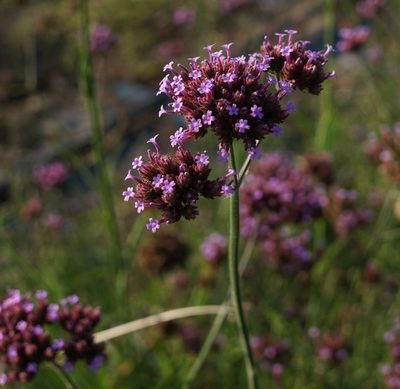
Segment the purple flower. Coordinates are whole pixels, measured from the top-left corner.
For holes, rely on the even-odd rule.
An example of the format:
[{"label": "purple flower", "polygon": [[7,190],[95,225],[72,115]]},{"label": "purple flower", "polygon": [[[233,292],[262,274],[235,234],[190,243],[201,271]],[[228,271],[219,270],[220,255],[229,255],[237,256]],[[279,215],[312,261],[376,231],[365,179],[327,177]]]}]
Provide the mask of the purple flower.
[{"label": "purple flower", "polygon": [[27,364],[26,371],[27,372],[31,374],[35,374],[36,373],[38,369],[38,365],[37,364],[33,362],[30,362]]},{"label": "purple flower", "polygon": [[164,180],[163,176],[161,174],[157,174],[157,175],[153,177],[152,184],[154,188],[160,188]]},{"label": "purple flower", "polygon": [[212,91],[214,84],[213,86],[213,81],[209,79],[203,80],[199,87],[198,90],[201,93],[199,94],[204,94],[208,93]]},{"label": "purple flower", "polygon": [[245,133],[250,127],[248,123],[248,120],[244,119],[240,119],[235,125],[235,127],[238,131],[240,133]]},{"label": "purple flower", "polygon": [[143,201],[137,200],[134,204],[135,208],[139,214],[143,211],[144,211],[145,207],[145,205]]},{"label": "purple flower", "polygon": [[169,194],[173,192],[175,186],[175,182],[173,181],[164,180],[161,186],[161,188],[164,194]]},{"label": "purple flower", "polygon": [[142,166],[143,162],[142,160],[142,156],[138,156],[140,157],[135,157],[132,163],[132,167],[133,169],[137,169]]},{"label": "purple flower", "polygon": [[134,198],[135,194],[133,187],[129,187],[123,192],[122,193],[123,198],[124,196],[124,200],[125,202],[129,201],[130,198]]},{"label": "purple flower", "polygon": [[234,82],[234,81],[236,78],[236,74],[228,72],[228,73],[222,75],[221,77],[223,82],[230,83]]},{"label": "purple flower", "polygon": [[8,382],[7,375],[4,373],[0,373],[0,385],[4,385]]},{"label": "purple flower", "polygon": [[182,107],[183,107],[182,99],[180,98],[178,98],[178,99],[174,101],[171,105],[172,109],[173,107],[173,112],[179,113],[180,112]]},{"label": "purple flower", "polygon": [[79,297],[75,294],[68,296],[66,299],[69,304],[73,305],[78,303],[79,301]]},{"label": "purple flower", "polygon": [[16,328],[17,330],[21,332],[25,330],[26,329],[28,324],[27,323],[26,321],[22,320],[21,320],[17,323]]},{"label": "purple flower", "polygon": [[146,228],[152,232],[155,233],[160,227],[160,222],[156,219],[150,218],[148,224],[146,224]]},{"label": "purple flower", "polygon": [[53,341],[52,348],[55,350],[60,350],[64,348],[65,344],[64,340],[60,339],[56,339]]},{"label": "purple flower", "polygon": [[24,312],[25,311],[27,313],[32,312],[34,308],[34,304],[32,302],[28,302],[23,305]]},{"label": "purple flower", "polygon": [[260,106],[259,108],[257,105],[253,105],[251,108],[251,116],[253,116],[255,118],[263,118],[264,115]]},{"label": "purple flower", "polygon": [[198,165],[204,166],[208,166],[209,162],[209,158],[206,151],[205,150],[202,154],[198,154],[195,156],[195,160]]},{"label": "purple flower", "polygon": [[218,265],[226,258],[227,254],[227,241],[226,237],[222,235],[217,233],[213,233],[206,238],[201,245],[201,251],[207,262],[213,265]]},{"label": "purple flower", "polygon": [[90,49],[93,53],[101,55],[105,55],[116,45],[117,41],[117,37],[113,32],[110,27],[104,24],[97,24],[92,27],[91,31],[90,40]]},{"label": "purple flower", "polygon": [[357,26],[353,28],[343,28],[339,30],[339,34],[340,38],[341,38],[337,44],[337,49],[342,52],[348,52],[355,51],[364,46],[367,41],[369,37],[370,31],[369,27],[365,26]]},{"label": "purple flower", "polygon": [[34,178],[37,184],[43,189],[48,190],[56,188],[61,187],[68,178],[69,168],[65,163],[61,162],[53,162],[42,166],[38,168],[34,171]]},{"label": "purple flower", "polygon": [[233,105],[228,105],[227,107],[229,116],[235,116],[239,114],[239,110],[236,104],[231,104]]},{"label": "purple flower", "polygon": [[249,154],[252,160],[256,160],[261,158],[262,155],[258,147],[253,147],[249,149]]},{"label": "purple flower", "polygon": [[229,152],[223,148],[221,146],[217,152],[217,158],[221,161],[227,163],[229,159]]},{"label": "purple flower", "polygon": [[182,127],[180,127],[174,134],[170,136],[170,143],[172,147],[176,147],[178,145],[183,143],[186,139],[186,134]]},{"label": "purple flower", "polygon": [[287,111],[292,113],[296,111],[296,105],[294,103],[290,102],[288,103],[287,103],[285,107]]},{"label": "purple flower", "polygon": [[195,119],[193,118],[189,123],[188,128],[192,131],[196,133],[199,132],[200,128],[204,125],[203,124],[201,119]]},{"label": "purple flower", "polygon": [[98,355],[94,357],[90,363],[90,369],[92,372],[96,372],[104,363],[105,359],[103,355]]},{"label": "purple flower", "polygon": [[189,73],[189,77],[196,80],[197,79],[201,78],[202,74],[200,70],[196,69],[195,69]]},{"label": "purple flower", "polygon": [[212,111],[209,110],[205,113],[207,114],[202,115],[202,119],[204,124],[207,125],[211,125],[214,120],[215,122],[215,118],[212,114]]},{"label": "purple flower", "polygon": [[234,191],[234,190],[231,185],[226,185],[226,184],[222,186],[221,191],[221,195],[225,197],[228,197],[232,195]]}]

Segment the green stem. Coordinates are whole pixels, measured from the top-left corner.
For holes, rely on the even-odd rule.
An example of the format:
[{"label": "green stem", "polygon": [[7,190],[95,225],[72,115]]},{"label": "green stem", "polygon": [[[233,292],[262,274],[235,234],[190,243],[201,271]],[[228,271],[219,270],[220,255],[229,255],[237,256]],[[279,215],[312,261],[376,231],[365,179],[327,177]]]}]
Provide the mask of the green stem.
[{"label": "green stem", "polygon": [[[220,331],[223,324],[227,316],[228,312],[227,310],[223,310],[222,307],[227,307],[230,300],[230,296],[228,291],[228,295],[221,307],[220,311],[215,318],[210,329],[206,339],[194,363],[190,369],[183,385],[183,389],[189,389],[199,373],[214,343],[215,339]],[[243,251],[239,266],[240,275],[242,275],[249,261],[257,241],[257,233],[252,238],[248,240],[244,250]]]},{"label": "green stem", "polygon": [[58,375],[65,385],[66,388],[69,389],[78,389],[78,387],[69,375],[61,366],[54,362],[50,362],[50,364]]},{"label": "green stem", "polygon": [[90,53],[90,42],[89,27],[90,23],[88,1],[86,0],[80,0],[81,41],[80,52],[80,70],[81,82],[86,103],[90,119],[90,124],[96,157],[96,162],[100,177],[99,181],[101,194],[105,212],[105,221],[111,241],[112,247],[113,262],[117,272],[123,267],[123,258],[120,238],[115,211],[111,182],[108,176],[103,139],[103,131],[100,114],[99,106],[97,100],[94,76],[92,60]]},{"label": "green stem", "polygon": [[[248,386],[249,389],[255,389],[257,386],[256,376],[254,368],[254,363],[249,340],[249,336],[242,305],[242,300],[240,288],[239,257],[239,235],[240,229],[239,206],[239,185],[237,176],[235,174],[235,189],[230,199],[230,220],[229,243],[229,268],[230,290],[237,324],[239,332],[239,336],[243,351],[247,376]],[[236,171],[236,163],[234,149],[233,145],[230,146],[230,156],[232,168]]]}]

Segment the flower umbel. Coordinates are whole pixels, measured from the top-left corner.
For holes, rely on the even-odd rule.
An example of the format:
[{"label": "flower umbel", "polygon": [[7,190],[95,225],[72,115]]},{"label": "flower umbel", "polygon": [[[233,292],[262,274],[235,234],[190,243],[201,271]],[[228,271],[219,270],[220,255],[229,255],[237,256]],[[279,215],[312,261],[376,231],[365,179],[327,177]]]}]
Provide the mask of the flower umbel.
[{"label": "flower umbel", "polygon": [[332,47],[329,45],[325,51],[313,51],[308,48],[309,41],[293,41],[293,37],[296,31],[292,30],[287,30],[282,34],[276,34],[279,41],[275,44],[266,36],[261,47],[261,53],[270,58],[270,69],[277,74],[280,79],[288,82],[293,89],[305,90],[312,94],[318,95],[322,89],[322,83],[327,79],[335,75],[334,71],[326,72],[324,68],[328,61],[328,56],[332,51]]},{"label": "flower umbel", "polygon": [[135,192],[132,186],[122,193],[127,202],[132,198],[135,202],[135,207],[139,213],[146,209],[159,209],[161,213],[161,219],[150,218],[147,228],[153,232],[157,231],[162,223],[175,223],[183,217],[187,219],[193,219],[198,215],[197,202],[201,196],[211,199],[224,194],[223,188],[226,183],[227,176],[213,180],[209,180],[210,171],[208,155],[205,151],[194,156],[180,143],[176,144],[177,150],[173,156],[161,154],[156,138],[151,138],[151,142],[157,151],[148,151],[148,161],[143,163],[137,170],[139,176],[134,176],[129,172],[126,179],[136,182]]},{"label": "flower umbel", "polygon": [[[86,360],[90,367],[100,367],[100,362],[105,360],[104,343],[94,344],[93,331],[100,319],[100,309],[81,305],[76,295],[70,296],[56,304],[49,304],[46,291],[41,290],[35,293],[35,298],[23,294],[18,290],[9,290],[6,298],[0,301],[0,362],[4,369],[0,376],[0,386],[13,381],[27,382],[35,376],[41,363],[47,361],[57,361],[64,360],[63,365],[64,369],[71,368],[79,360]],[[48,330],[50,326],[56,326],[70,335],[63,338],[53,338]]]},{"label": "flower umbel", "polygon": [[222,45],[224,51],[212,51],[212,45],[205,48],[208,52],[208,58],[201,61],[197,58],[191,59],[189,65],[169,66],[165,68],[170,74],[166,75],[160,84],[159,93],[164,93],[174,101],[168,104],[168,109],[163,109],[162,113],[180,113],[187,121],[188,127],[185,131],[185,140],[202,137],[210,130],[217,136],[222,148],[228,149],[233,140],[242,140],[247,148],[254,147],[257,141],[263,139],[265,135],[273,132],[273,128],[288,116],[288,111],[281,106],[281,100],[286,94],[281,88],[275,89],[275,80],[265,76],[268,66],[269,58],[258,53],[239,57],[231,56],[230,48],[231,44]]}]

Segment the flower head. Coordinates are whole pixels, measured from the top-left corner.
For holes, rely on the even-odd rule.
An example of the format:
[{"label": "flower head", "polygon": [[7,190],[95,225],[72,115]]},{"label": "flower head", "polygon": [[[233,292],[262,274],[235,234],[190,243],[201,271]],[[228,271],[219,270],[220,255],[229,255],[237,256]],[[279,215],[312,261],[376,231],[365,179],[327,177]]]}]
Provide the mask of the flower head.
[{"label": "flower head", "polygon": [[61,187],[64,184],[68,177],[69,170],[68,166],[64,163],[59,161],[55,161],[41,166],[34,171],[33,175],[36,182],[42,189],[48,190]]},{"label": "flower head", "polygon": [[339,30],[339,35],[340,39],[338,43],[337,42],[337,47],[338,51],[344,52],[348,52],[355,51],[364,46],[367,41],[369,37],[370,31],[369,27],[365,26],[357,26],[353,28],[343,28]]},{"label": "flower head", "polygon": [[177,133],[173,140],[177,147],[175,154],[170,156],[161,154],[155,137],[150,141],[157,151],[148,151],[149,160],[140,166],[137,177],[133,176],[129,178],[137,184],[135,190],[124,191],[129,193],[129,198],[133,198],[138,212],[147,209],[157,209],[161,211],[161,219],[150,218],[147,228],[152,232],[156,232],[162,223],[175,223],[182,217],[189,219],[194,219],[198,213],[196,204],[200,196],[211,198],[222,195],[221,191],[225,182],[225,177],[214,180],[208,179],[210,173],[208,156],[205,152],[194,156],[177,141],[181,133]]},{"label": "flower head", "polygon": [[[0,301],[0,362],[3,367],[0,376],[0,385],[10,382],[17,381],[25,382],[31,380],[38,372],[41,363],[48,361],[59,361],[61,356],[68,363],[74,363],[81,359],[89,361],[97,357],[105,358],[104,351],[105,347],[103,343],[94,344],[93,330],[100,319],[100,309],[87,306],[79,305],[77,296],[70,296],[56,304],[49,304],[47,300],[47,294],[44,290],[36,292],[36,298],[23,294],[18,290],[9,290],[6,298]],[[66,334],[61,338],[53,339],[48,327],[55,327],[56,332]]]},{"label": "flower head", "polygon": [[91,30],[90,43],[90,49],[93,53],[101,55],[105,55],[116,45],[117,41],[117,37],[108,25],[102,24],[95,24]]},{"label": "flower head", "polygon": [[278,38],[278,42],[274,44],[267,36],[261,47],[261,53],[268,56],[270,69],[274,72],[279,75],[280,79],[289,82],[292,88],[296,89],[305,90],[312,94],[318,95],[322,89],[322,84],[325,80],[334,75],[334,72],[325,72],[325,66],[328,61],[328,56],[332,49],[329,45],[325,51],[313,51],[307,48],[309,42],[305,41],[293,41],[293,36],[295,32],[289,29],[285,34],[279,34]]},{"label": "flower head", "polygon": [[218,265],[226,258],[227,254],[227,241],[226,237],[217,233],[213,233],[207,236],[201,245],[200,249],[206,261],[213,265]]},{"label": "flower head", "polygon": [[171,74],[178,77],[183,86],[177,94],[170,76],[165,77],[161,83],[159,93],[164,93],[172,99],[167,113],[179,113],[184,116],[188,124],[187,139],[203,137],[208,131],[214,132],[222,146],[226,151],[233,140],[243,140],[246,148],[252,147],[273,130],[274,126],[284,121],[288,114],[287,110],[281,106],[281,99],[286,95],[283,90],[274,88],[274,80],[263,75],[268,68],[268,58],[260,53],[252,54],[247,57],[231,57],[230,45],[223,45],[224,51],[213,51],[212,45],[206,47],[208,58],[201,61],[191,60],[187,66],[180,65],[170,69]]}]

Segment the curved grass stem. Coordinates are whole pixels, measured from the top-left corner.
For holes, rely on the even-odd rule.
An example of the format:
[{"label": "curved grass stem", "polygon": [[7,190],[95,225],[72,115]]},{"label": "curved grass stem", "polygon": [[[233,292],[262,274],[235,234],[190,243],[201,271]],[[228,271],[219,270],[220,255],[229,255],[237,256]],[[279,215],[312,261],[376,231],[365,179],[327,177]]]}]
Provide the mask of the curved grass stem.
[{"label": "curved grass stem", "polygon": [[219,314],[221,311],[226,314],[229,310],[228,306],[213,305],[209,305],[205,306],[195,306],[175,309],[163,312],[143,318],[108,329],[94,334],[94,339],[96,343],[107,341],[150,327],[155,325],[174,320],[193,316],[206,315],[212,315]]}]

